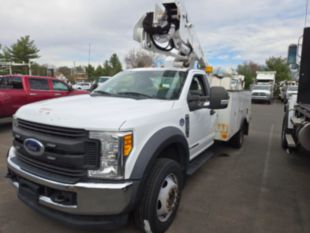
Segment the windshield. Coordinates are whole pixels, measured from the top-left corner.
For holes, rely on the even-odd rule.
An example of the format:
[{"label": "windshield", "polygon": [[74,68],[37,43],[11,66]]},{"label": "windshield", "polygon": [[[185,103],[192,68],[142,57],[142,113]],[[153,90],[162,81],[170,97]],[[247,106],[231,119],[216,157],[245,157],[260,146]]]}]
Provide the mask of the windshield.
[{"label": "windshield", "polygon": [[125,71],[118,74],[105,83],[101,86],[96,89],[93,93],[96,94],[100,94],[110,96],[114,96],[134,98],[149,98],[170,100],[174,100],[179,98],[182,89],[186,78],[187,74],[186,72],[165,70],[166,71]]},{"label": "windshield", "polygon": [[298,86],[289,86],[288,89],[288,91],[298,91]]},{"label": "windshield", "polygon": [[99,83],[103,83],[109,79],[108,77],[100,77],[98,81]]},{"label": "windshield", "polygon": [[269,90],[272,88],[268,85],[262,85],[258,86],[254,86],[253,90]]}]

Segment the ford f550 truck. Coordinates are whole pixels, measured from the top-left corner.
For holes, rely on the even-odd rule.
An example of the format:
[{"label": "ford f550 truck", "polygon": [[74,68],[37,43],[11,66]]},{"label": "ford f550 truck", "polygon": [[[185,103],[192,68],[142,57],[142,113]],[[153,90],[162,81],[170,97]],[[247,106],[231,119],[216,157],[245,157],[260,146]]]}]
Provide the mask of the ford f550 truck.
[{"label": "ford f550 truck", "polygon": [[[18,110],[14,117],[13,126],[14,141],[7,158],[8,176],[18,191],[18,197],[28,206],[51,218],[73,225],[109,228],[125,224],[129,215],[133,214],[138,227],[146,232],[163,232],[167,230],[176,215],[186,177],[194,172],[213,156],[211,147],[216,140],[228,141],[237,148],[242,146],[244,134],[248,134],[250,115],[250,99],[231,98],[225,88],[210,85],[204,69],[181,68],[149,68],[128,70],[120,73],[95,90],[92,94],[45,101],[25,106]],[[136,32],[141,32],[145,36],[135,38],[154,40],[152,46],[156,43],[154,33],[160,33],[163,38],[167,31],[175,49],[184,51],[177,56],[177,63],[192,64],[192,59],[199,60],[199,50],[193,49],[187,56],[189,60],[183,60],[187,44],[182,44],[179,31],[185,30],[185,17],[179,17],[186,13],[179,1],[163,1],[164,14],[157,12],[163,19],[154,16],[146,16],[138,23]],[[153,22],[156,17],[164,26],[154,26]],[[167,30],[166,24],[173,30]],[[158,43],[154,48],[159,49]]]}]

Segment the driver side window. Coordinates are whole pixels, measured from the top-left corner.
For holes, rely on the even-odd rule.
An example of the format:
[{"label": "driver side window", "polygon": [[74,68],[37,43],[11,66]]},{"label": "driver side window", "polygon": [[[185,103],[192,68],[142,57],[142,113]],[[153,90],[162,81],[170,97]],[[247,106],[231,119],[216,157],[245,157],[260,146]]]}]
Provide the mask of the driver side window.
[{"label": "driver side window", "polygon": [[203,80],[205,77],[201,75],[195,75],[193,78],[192,82],[190,86],[189,93],[190,96],[207,96],[207,92],[204,84],[204,80]]}]

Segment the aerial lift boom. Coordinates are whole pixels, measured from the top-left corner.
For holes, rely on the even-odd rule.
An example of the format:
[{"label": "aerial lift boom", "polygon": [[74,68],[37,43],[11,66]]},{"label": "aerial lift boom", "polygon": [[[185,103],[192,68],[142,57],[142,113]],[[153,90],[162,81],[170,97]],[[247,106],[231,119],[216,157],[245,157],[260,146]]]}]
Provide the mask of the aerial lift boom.
[{"label": "aerial lift boom", "polygon": [[194,27],[192,23],[190,23],[186,10],[182,1],[180,0],[161,0],[161,4],[156,4],[154,12],[149,12],[139,20],[134,29],[134,40],[138,41],[144,49],[161,54],[174,57],[174,65],[177,66],[192,68],[196,67],[203,68],[207,68],[207,62],[197,37],[194,31]]}]

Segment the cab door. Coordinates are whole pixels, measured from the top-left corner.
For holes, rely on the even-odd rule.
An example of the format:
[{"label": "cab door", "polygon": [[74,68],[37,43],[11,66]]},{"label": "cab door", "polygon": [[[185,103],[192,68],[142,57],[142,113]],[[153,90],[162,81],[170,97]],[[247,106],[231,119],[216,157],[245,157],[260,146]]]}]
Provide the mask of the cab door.
[{"label": "cab door", "polygon": [[52,98],[54,97],[49,84],[49,80],[45,78],[35,77],[29,77],[28,80],[28,103],[30,103],[43,100]]},{"label": "cab door", "polygon": [[[192,159],[198,155],[202,152],[207,148],[213,144],[214,136],[215,136],[213,126],[215,117],[214,110],[208,109],[202,106],[209,101],[209,88],[206,76],[201,74],[193,75],[190,87],[188,91],[188,100],[189,112],[188,116],[189,126],[189,139],[190,155],[190,159]],[[190,97],[194,97],[192,96],[197,97],[202,99],[203,103],[201,103],[200,108],[191,108]]]},{"label": "cab door", "polygon": [[0,78],[0,117],[6,117],[11,116],[22,106],[27,103],[27,97],[24,88],[23,80],[21,76],[3,76],[1,77]]}]

